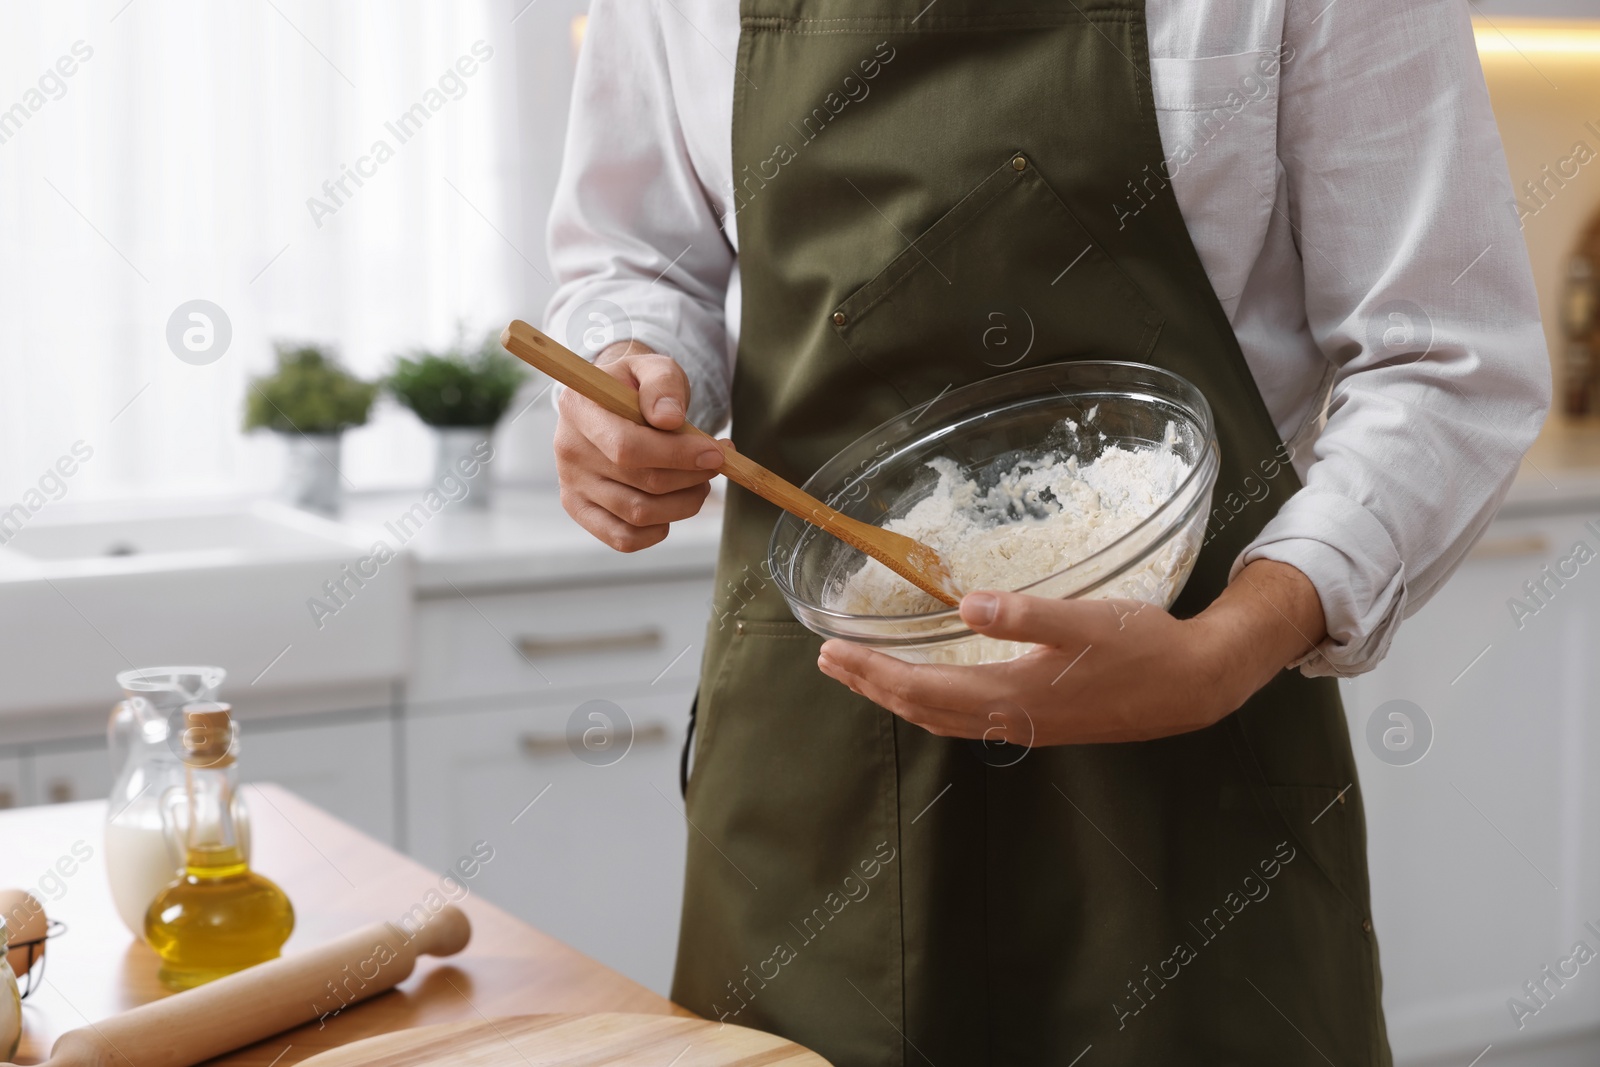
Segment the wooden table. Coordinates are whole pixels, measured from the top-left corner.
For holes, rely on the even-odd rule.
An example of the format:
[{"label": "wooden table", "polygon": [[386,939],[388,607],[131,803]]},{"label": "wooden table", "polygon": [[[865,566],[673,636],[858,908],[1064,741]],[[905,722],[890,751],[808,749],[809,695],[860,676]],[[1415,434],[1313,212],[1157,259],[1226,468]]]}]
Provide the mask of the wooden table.
[{"label": "wooden table", "polygon": [[[216,1063],[286,1067],[321,1051],[365,1037],[406,1027],[511,1014],[610,1011],[692,1014],[517,919],[472,893],[458,902],[473,923],[473,939],[464,952],[446,959],[421,958],[413,975],[396,990],[342,1012],[321,1027],[315,1022],[219,1059]],[[23,887],[42,899],[51,918],[65,921],[69,931],[49,944],[44,983],[24,1003],[24,1033],[17,1064],[39,1063],[62,1032],[168,994],[156,981],[156,954],[127,932],[113,908],[102,859],[103,801],[0,811],[0,887]],[[285,888],[298,913],[286,955],[375,921],[396,920],[440,886],[441,872],[430,871],[275,785],[245,786],[252,822],[254,866]],[[46,876],[80,841],[94,851],[91,859],[58,884]]]}]

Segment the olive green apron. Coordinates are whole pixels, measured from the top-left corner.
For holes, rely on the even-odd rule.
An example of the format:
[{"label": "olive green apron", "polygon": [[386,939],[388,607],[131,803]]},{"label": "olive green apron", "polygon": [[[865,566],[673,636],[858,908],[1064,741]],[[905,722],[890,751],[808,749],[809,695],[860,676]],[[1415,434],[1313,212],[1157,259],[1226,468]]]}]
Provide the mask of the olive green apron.
[{"label": "olive green apron", "polygon": [[[1237,713],[1207,730],[1147,743],[1024,749],[935,737],[858,697],[816,669],[819,640],[793,620],[763,563],[776,509],[730,485],[716,600],[704,659],[686,811],[692,827],[674,999],[696,1012],[792,1037],[839,1065],[1388,1064],[1376,941],[1371,931],[1361,798],[1335,683],[1285,671]],[[1230,563],[1299,484],[1161,172],[1162,149],[1152,102],[1142,0],[742,0],[732,150],[743,290],[742,337],[731,399],[740,450],[797,482],[871,427],[946,390],[1020,367],[1076,358],[1121,358],[1164,366],[1198,385],[1217,413],[1222,461],[1208,543],[1175,611],[1192,615],[1224,588]]]}]

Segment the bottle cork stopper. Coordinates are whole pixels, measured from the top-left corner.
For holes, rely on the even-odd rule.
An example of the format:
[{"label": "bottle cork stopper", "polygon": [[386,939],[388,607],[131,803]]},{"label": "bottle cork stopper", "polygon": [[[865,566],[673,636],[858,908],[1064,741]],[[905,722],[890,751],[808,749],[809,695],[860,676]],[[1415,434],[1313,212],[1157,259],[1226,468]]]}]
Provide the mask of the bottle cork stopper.
[{"label": "bottle cork stopper", "polygon": [[235,762],[232,753],[233,731],[230,705],[218,702],[194,702],[183,707],[185,728],[181,739],[185,762],[192,766],[225,767]]}]

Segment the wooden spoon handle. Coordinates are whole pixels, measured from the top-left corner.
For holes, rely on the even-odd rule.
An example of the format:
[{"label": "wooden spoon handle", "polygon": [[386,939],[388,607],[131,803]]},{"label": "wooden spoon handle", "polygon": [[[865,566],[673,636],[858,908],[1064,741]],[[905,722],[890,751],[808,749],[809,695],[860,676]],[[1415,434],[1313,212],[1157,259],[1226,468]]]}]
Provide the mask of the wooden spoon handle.
[{"label": "wooden spoon handle", "polygon": [[[824,530],[874,558],[950,606],[958,603],[953,584],[935,552],[905,537],[848,517],[751,459],[717,442],[724,455],[722,471],[729,479],[792,514]],[[524,321],[514,319],[501,334],[501,345],[520,359],[610,411],[641,425],[650,425],[640,410],[638,392]],[[715,439],[686,420],[676,432]]]},{"label": "wooden spoon handle", "polygon": [[[513,320],[502,333],[500,340],[502,347],[546,375],[571,388],[615,414],[644,426],[650,425],[640,410],[638,392],[521,319]],[[709,437],[686,421],[682,430]]]},{"label": "wooden spoon handle", "polygon": [[[535,368],[612,412],[641,425],[650,425],[640,410],[639,395],[635,390],[522,320],[515,320],[502,332],[501,345]],[[735,452],[724,448],[724,473],[732,480],[786,510],[819,525],[837,521],[845,523],[854,522],[756,462]],[[686,420],[676,432],[715,439]]]}]

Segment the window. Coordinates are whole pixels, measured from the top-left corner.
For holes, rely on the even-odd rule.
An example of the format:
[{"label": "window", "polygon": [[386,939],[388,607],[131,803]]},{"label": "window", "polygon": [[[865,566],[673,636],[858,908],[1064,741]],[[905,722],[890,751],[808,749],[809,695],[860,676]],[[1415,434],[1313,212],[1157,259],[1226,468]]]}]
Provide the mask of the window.
[{"label": "window", "polygon": [[[270,492],[281,475],[283,448],[269,433],[246,436],[239,429],[247,380],[272,366],[271,339],[332,341],[350,368],[367,378],[382,373],[396,352],[451,341],[459,320],[476,331],[539,315],[550,292],[543,247],[544,216],[558,165],[572,64],[571,22],[582,0],[479,0],[337,3],[308,0],[144,0],[74,3],[35,0],[0,7],[0,501],[14,500],[78,440],[94,450],[69,487],[79,499]],[[420,484],[430,475],[431,437],[410,413],[381,401],[372,423],[345,438],[345,474],[356,490]],[[174,312],[195,299],[220,307],[227,323],[177,318],[193,345],[229,332],[226,351],[212,362],[180,360],[166,337]]]}]

